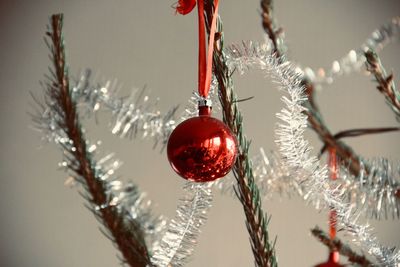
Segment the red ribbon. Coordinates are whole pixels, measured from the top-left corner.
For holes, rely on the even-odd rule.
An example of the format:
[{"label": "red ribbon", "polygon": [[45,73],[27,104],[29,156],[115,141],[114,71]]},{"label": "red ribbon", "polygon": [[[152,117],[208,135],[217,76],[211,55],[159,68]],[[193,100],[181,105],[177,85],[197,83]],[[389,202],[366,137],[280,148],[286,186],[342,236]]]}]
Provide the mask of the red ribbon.
[{"label": "red ribbon", "polygon": [[[331,180],[336,180],[337,178],[337,161],[336,148],[330,146],[329,151],[328,159],[329,163],[330,175]],[[330,238],[333,239],[336,237],[336,226],[337,214],[335,210],[331,208],[329,216],[330,236]]]},{"label": "red ribbon", "polygon": [[[199,33],[199,50],[198,59],[199,63],[198,72],[198,90],[200,95],[205,98],[207,97],[209,92],[211,83],[212,67],[212,61],[214,45],[214,40],[216,29],[216,20],[218,12],[218,0],[214,0],[214,12],[209,36],[208,51],[206,56],[206,34],[205,30],[204,9],[204,0],[197,0],[198,7]],[[194,8],[196,4],[196,0],[179,0],[176,9],[177,12],[183,15],[190,13]]]}]

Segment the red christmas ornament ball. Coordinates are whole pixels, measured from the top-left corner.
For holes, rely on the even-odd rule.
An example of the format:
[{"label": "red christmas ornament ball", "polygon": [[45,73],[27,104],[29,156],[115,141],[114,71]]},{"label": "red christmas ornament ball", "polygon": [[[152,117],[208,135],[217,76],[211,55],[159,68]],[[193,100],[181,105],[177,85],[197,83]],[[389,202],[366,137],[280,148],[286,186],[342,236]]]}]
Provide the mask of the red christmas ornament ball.
[{"label": "red christmas ornament ball", "polygon": [[315,265],[315,267],[344,267],[344,265],[339,264],[339,253],[337,251],[333,251],[331,252],[330,252],[328,261],[326,262]]},{"label": "red christmas ornament ball", "polygon": [[191,118],[178,125],[171,134],[167,146],[167,153],[170,164],[177,174],[188,180],[196,182],[206,182],[215,180],[226,175],[230,170],[235,162],[237,151],[237,142],[235,137],[228,127],[221,121],[210,116],[205,115]]}]

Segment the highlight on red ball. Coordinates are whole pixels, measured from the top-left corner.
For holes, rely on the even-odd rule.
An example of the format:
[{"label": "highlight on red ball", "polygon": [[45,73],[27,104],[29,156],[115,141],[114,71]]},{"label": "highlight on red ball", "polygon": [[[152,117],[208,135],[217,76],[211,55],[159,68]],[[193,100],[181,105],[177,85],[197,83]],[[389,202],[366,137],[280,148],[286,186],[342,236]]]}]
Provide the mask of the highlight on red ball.
[{"label": "highlight on red ball", "polygon": [[237,152],[237,142],[235,136],[227,126],[221,121],[209,116],[198,116],[186,120],[177,126],[171,134],[168,142],[167,149],[168,159],[175,172],[185,179],[196,182],[206,182],[213,181],[226,175],[231,169],[235,161]]}]

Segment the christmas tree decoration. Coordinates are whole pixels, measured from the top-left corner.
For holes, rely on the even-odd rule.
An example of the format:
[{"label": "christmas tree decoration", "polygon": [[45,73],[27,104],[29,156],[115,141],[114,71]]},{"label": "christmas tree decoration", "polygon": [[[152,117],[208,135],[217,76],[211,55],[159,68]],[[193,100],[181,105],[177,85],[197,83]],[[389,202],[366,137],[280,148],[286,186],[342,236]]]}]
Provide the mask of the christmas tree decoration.
[{"label": "christmas tree decoration", "polygon": [[[208,47],[208,54],[206,59],[206,50],[204,10],[204,5],[203,0],[198,0],[199,28],[199,48],[198,87],[199,94],[201,98],[199,101],[199,116],[187,120],[178,125],[171,134],[168,142],[167,149],[168,159],[175,172],[185,179],[196,182],[206,182],[213,181],[226,175],[230,170],[235,162],[237,150],[237,144],[235,136],[227,126],[219,120],[211,117],[211,102],[207,99],[211,87],[212,71],[212,61],[214,45],[214,39],[216,28],[216,19],[218,15],[218,0],[214,1],[215,8],[212,19]],[[194,8],[196,1],[183,1],[178,2],[177,11],[181,14],[187,14]]]},{"label": "christmas tree decoration", "polygon": [[197,242],[197,238],[200,232],[200,228],[204,225],[207,219],[207,214],[212,202],[211,183],[197,183],[187,182],[184,187],[184,190],[188,192],[180,201],[175,218],[168,223],[168,229],[159,242],[155,244],[153,249],[154,253],[151,259],[152,263],[156,266],[172,266],[181,267],[185,265],[192,254],[195,246]]},{"label": "christmas tree decoration", "polygon": [[[338,176],[338,170],[336,153],[336,149],[334,148],[329,148],[328,162],[331,180],[336,180]],[[330,249],[328,260],[329,261],[319,264],[318,264],[314,267],[340,267],[344,266],[339,263],[339,252],[335,250]],[[337,230],[336,228],[337,222],[337,215],[335,210],[330,208],[329,213],[329,235],[331,240],[335,239]]]},{"label": "christmas tree decoration", "polygon": [[129,132],[134,138],[139,132],[143,137],[152,136],[156,143],[165,143],[165,138],[172,130],[175,123],[173,119],[176,107],[163,116],[154,111],[155,104],[148,104],[148,97],[143,97],[143,89],[139,94],[134,93],[128,98],[119,98],[114,95],[116,84],[109,83],[92,85],[90,80],[91,72],[86,70],[77,80],[69,79],[65,57],[65,50],[62,34],[63,14],[58,14],[51,17],[47,41],[54,66],[44,85],[46,92],[44,105],[35,99],[38,105],[37,114],[32,115],[37,129],[41,131],[47,141],[56,143],[62,151],[63,161],[58,165],[67,171],[73,181],[82,187],[82,195],[87,201],[87,206],[104,225],[101,230],[109,239],[113,241],[121,252],[121,261],[132,266],[166,266],[171,263],[175,266],[181,266],[194,250],[196,238],[207,219],[208,211],[213,201],[209,185],[188,183],[184,188],[184,194],[178,206],[176,217],[169,222],[162,216],[153,216],[151,203],[133,182],[125,184],[116,176],[116,171],[123,164],[111,153],[96,160],[100,153],[98,148],[102,141],[94,143],[89,142],[80,123],[83,115],[89,116],[101,110],[110,111],[114,116],[111,131],[115,134],[126,136]]},{"label": "christmas tree decoration", "polygon": [[282,156],[282,160],[300,177],[304,180],[305,185],[309,190],[305,198],[318,199],[324,203],[326,208],[334,208],[337,214],[337,222],[343,229],[352,234],[363,248],[376,258],[379,263],[386,266],[397,266],[400,262],[400,252],[379,244],[377,238],[371,234],[371,227],[368,225],[361,225],[357,224],[360,215],[360,211],[355,211],[343,197],[340,193],[340,188],[331,188],[328,182],[327,166],[320,163],[318,159],[310,155],[312,150],[309,145],[308,141],[304,138],[304,131],[307,126],[307,117],[303,112],[307,110],[302,104],[307,99],[304,95],[304,89],[302,86],[301,76],[289,62],[281,63],[271,56],[266,62],[268,71],[281,83],[282,87],[286,89],[290,96],[281,98],[286,106],[277,116],[282,122],[278,124],[276,131],[277,137],[276,141]]},{"label": "christmas tree decoration", "polygon": [[[149,99],[144,90],[136,90],[127,98],[116,97],[117,84],[108,82],[102,84],[91,81],[91,71],[84,72],[78,80],[70,80],[65,58],[65,51],[62,30],[62,15],[53,15],[46,40],[51,52],[53,67],[46,79],[44,104],[39,103],[39,112],[33,119],[47,140],[58,144],[64,157],[60,165],[79,185],[90,209],[104,226],[102,230],[115,244],[121,253],[122,262],[130,266],[148,267],[185,266],[194,250],[200,230],[206,221],[212,202],[212,186],[236,196],[242,204],[256,267],[278,267],[274,242],[270,242],[268,230],[269,216],[262,208],[262,202],[276,192],[283,196],[297,194],[320,210],[329,211],[329,235],[317,227],[311,231],[321,242],[329,247],[329,260],[315,266],[340,267],[339,254],[348,258],[349,262],[363,266],[381,266],[398,267],[400,263],[400,251],[380,244],[370,225],[358,222],[363,214],[378,219],[391,215],[400,219],[400,167],[383,157],[370,161],[356,154],[338,139],[368,132],[358,129],[331,134],[322,120],[312,94],[314,87],[333,82],[336,76],[360,70],[363,63],[376,79],[378,89],[398,119],[400,112],[400,95],[393,81],[393,75],[387,75],[375,51],[381,49],[399,35],[399,18],[395,18],[374,32],[360,49],[351,51],[344,59],[335,61],[330,71],[320,70],[316,78],[313,71],[287,61],[285,57],[285,47],[281,28],[276,26],[272,14],[271,0],[261,0],[263,27],[271,40],[263,43],[250,42],[225,48],[221,20],[218,15],[218,0],[179,0],[175,8],[177,13],[186,15],[198,5],[199,31],[199,46],[198,91],[192,99],[195,103],[179,117],[175,106],[163,115]],[[82,118],[96,114],[100,109],[112,114],[110,131],[116,136],[132,138],[139,137],[153,139],[155,144],[166,145],[168,159],[174,171],[187,180],[183,188],[184,194],[178,204],[175,218],[168,221],[162,216],[153,216],[150,202],[133,182],[125,184],[114,174],[121,164],[112,153],[105,156],[99,155],[98,148],[101,142],[90,142],[82,125]],[[232,75],[237,71],[243,73],[250,68],[259,68],[275,80],[286,95],[281,98],[285,106],[277,115],[279,122],[275,131],[278,150],[267,155],[261,147],[255,157],[249,155],[250,141],[243,132],[243,118],[233,86]],[[312,149],[304,135],[306,127],[311,127],[320,135],[323,145],[320,154],[329,149],[329,164],[322,163],[320,157],[312,156]],[[367,256],[359,255],[335,236],[338,228],[352,236],[352,242],[360,247]],[[212,90],[217,90],[224,122],[211,116]],[[399,131],[397,126],[374,132]],[[233,175],[225,179],[217,179],[228,174],[231,169]],[[209,32],[208,49],[206,53],[206,36]]]},{"label": "christmas tree decoration", "polygon": [[186,179],[196,182],[206,182],[215,180],[226,175],[230,170],[235,161],[237,150],[236,139],[228,127],[219,120],[206,115],[195,117],[187,120],[178,125],[172,133],[169,139],[167,149],[168,158],[174,170],[181,176]]},{"label": "christmas tree decoration", "polygon": [[[359,157],[357,158],[361,160],[359,174],[354,176],[345,165],[340,167],[340,176],[337,180],[337,185],[340,185],[341,194],[354,208],[364,211],[369,217],[376,218],[400,218],[400,200],[399,196],[400,180],[400,167],[398,163],[389,160],[385,158],[380,158],[366,159]],[[241,74],[245,74],[249,69],[257,68],[265,71],[270,75],[274,76],[277,80],[280,79],[276,74],[276,69],[277,65],[271,65],[271,54],[273,50],[271,42],[262,43],[252,42],[245,42],[240,45],[232,45],[227,49],[226,54],[230,68],[238,70]],[[300,176],[295,175],[286,180],[278,179],[278,183],[289,180],[288,183],[274,186],[270,188],[282,187],[280,188],[287,188],[287,192],[296,191],[299,195],[305,199],[309,199],[308,195],[308,191]],[[272,161],[277,171],[272,173],[286,173],[291,174],[283,160],[279,158]],[[304,77],[304,73],[298,66],[293,64],[291,71],[293,76]],[[391,98],[387,102],[393,111],[397,114],[397,109],[396,101]],[[324,206],[321,199],[315,198],[312,203],[317,208]],[[266,162],[270,162],[269,156],[260,161],[261,166],[255,166],[262,170]],[[397,92],[393,86],[385,90],[388,95],[397,95],[389,92]],[[393,83],[387,83],[385,88],[391,85]],[[398,131],[398,126],[391,129]],[[282,64],[290,65],[292,63],[287,62]],[[297,82],[302,83],[299,77]],[[289,83],[287,86],[296,86]],[[286,88],[284,84],[281,88]],[[262,185],[266,180],[261,182]]]},{"label": "christmas tree decoration", "polygon": [[305,76],[311,81],[316,84],[321,88],[323,84],[329,84],[333,83],[334,79],[343,75],[348,75],[354,72],[360,71],[362,67],[364,67],[366,60],[365,52],[370,50],[379,52],[386,46],[394,41],[399,39],[400,35],[400,17],[394,17],[388,22],[384,24],[370,34],[370,35],[358,49],[353,49],[341,58],[333,61],[330,68],[318,68],[316,71],[308,67],[303,68]]}]

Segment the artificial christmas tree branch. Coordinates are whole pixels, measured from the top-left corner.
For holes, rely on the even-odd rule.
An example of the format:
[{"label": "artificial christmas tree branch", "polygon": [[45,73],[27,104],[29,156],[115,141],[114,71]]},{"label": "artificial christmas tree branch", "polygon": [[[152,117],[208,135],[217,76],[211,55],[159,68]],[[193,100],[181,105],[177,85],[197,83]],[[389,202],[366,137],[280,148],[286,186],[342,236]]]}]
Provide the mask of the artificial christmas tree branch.
[{"label": "artificial christmas tree branch", "polygon": [[316,238],[330,249],[330,251],[337,251],[342,255],[348,258],[349,261],[354,264],[365,267],[371,267],[375,265],[367,259],[364,255],[360,255],[353,251],[348,245],[344,243],[339,239],[337,238],[331,239],[328,234],[318,227],[316,227],[311,230],[311,232],[314,236]]},{"label": "artificial christmas tree branch", "polygon": [[103,223],[110,233],[111,237],[124,257],[123,261],[133,267],[143,267],[151,265],[149,254],[144,239],[144,235],[139,224],[134,220],[129,220],[128,212],[123,208],[118,210],[115,206],[108,204],[111,200],[109,195],[105,194],[107,187],[107,182],[96,176],[96,171],[94,167],[94,162],[90,157],[90,153],[87,147],[87,142],[84,136],[80,124],[76,104],[72,98],[72,93],[70,89],[68,73],[65,58],[65,51],[62,31],[63,17],[62,13],[51,16],[51,31],[47,32],[52,44],[50,45],[54,67],[53,78],[49,78],[48,87],[48,91],[49,101],[55,101],[58,107],[57,112],[61,119],[58,123],[61,129],[65,129],[65,133],[70,140],[73,148],[70,152],[75,162],[73,171],[79,176],[83,178],[81,182],[90,196],[86,197],[92,207],[91,209],[94,213]]},{"label": "artificial christmas tree branch", "polygon": [[[304,78],[302,82],[308,97],[308,102],[304,103],[307,108],[306,114],[307,113],[310,126],[318,135],[323,142],[328,146],[335,147],[338,155],[342,162],[346,162],[347,163],[352,174],[358,176],[361,170],[360,158],[355,154],[353,150],[342,142],[335,139],[328,128],[323,121],[317,105],[316,105],[314,96],[315,86],[312,82]],[[284,56],[282,49],[278,44],[278,37],[279,37],[274,29],[279,28],[273,24],[272,0],[261,0],[262,14],[262,21],[264,30],[271,40],[274,46],[274,50],[279,56]]]},{"label": "artificial christmas tree branch", "polygon": [[[338,140],[342,138],[352,137],[356,137],[366,135],[376,134],[392,132],[396,131],[400,131],[400,127],[383,127],[381,128],[373,128],[353,129],[349,130],[341,131],[334,135],[334,139]],[[320,152],[320,156],[321,155],[325,152],[328,147],[326,144],[321,148]]]},{"label": "artificial christmas tree branch", "polygon": [[[93,144],[89,143],[80,124],[80,118],[77,106],[81,101],[90,106],[95,113],[101,103],[114,103],[107,90],[98,90],[84,86],[88,91],[69,81],[62,35],[62,15],[53,15],[51,22],[51,29],[48,34],[52,43],[48,45],[51,50],[54,67],[46,84],[47,88],[46,104],[40,123],[52,134],[51,138],[63,148],[64,160],[62,164],[83,187],[82,195],[87,199],[89,208],[108,231],[103,233],[114,241],[124,257],[123,262],[135,267],[166,266],[183,266],[186,262],[186,258],[191,255],[198,234],[191,227],[200,227],[205,218],[205,212],[211,203],[210,190],[206,184],[189,184],[196,197],[186,199],[177,212],[182,221],[177,230],[173,219],[163,240],[166,246],[157,248],[157,244],[147,250],[146,241],[150,245],[149,237],[154,236],[159,240],[159,236],[148,232],[155,229],[155,225],[142,216],[140,207],[130,204],[143,201],[130,198],[130,203],[123,203],[122,199],[127,191],[112,174],[115,168],[102,168],[103,163],[109,160],[110,155],[96,162],[94,159]],[[320,161],[310,156],[311,149],[303,136],[304,130],[307,126],[306,107],[310,112],[308,119],[308,126],[311,118],[327,140],[337,143],[339,138],[378,132],[390,131],[394,129],[357,129],[342,132],[333,136],[324,124],[314,100],[314,89],[319,83],[313,79],[308,80],[298,73],[284,58],[285,54],[281,38],[282,30],[277,28],[272,19],[272,0],[263,0],[261,4],[263,11],[263,26],[273,43],[273,53],[261,59],[264,66],[288,93],[289,97],[283,96],[282,101],[288,106],[277,115],[283,122],[279,123],[276,132],[283,166],[287,167],[288,177],[296,183],[300,181],[305,198],[336,210],[341,226],[358,240],[363,248],[377,258],[378,262],[386,266],[397,266],[400,253],[379,244],[368,227],[357,223],[359,213],[349,208],[348,203],[354,204],[354,200],[347,201],[345,194],[355,192],[357,196],[372,188],[373,193],[364,195],[368,206],[371,199],[377,206],[372,212],[387,211],[386,203],[399,216],[397,198],[393,196],[392,173],[386,173],[386,177],[375,176],[377,165],[371,164],[370,176],[358,184],[368,188],[363,191],[359,187],[350,190],[348,183],[340,188],[340,192],[329,183],[326,169]],[[218,21],[218,33],[212,35],[216,52],[209,54],[214,63],[214,75],[217,82],[224,120],[236,135],[239,147],[237,159],[233,171],[237,184],[234,189],[244,209],[247,229],[249,233],[256,266],[277,266],[275,255],[275,242],[270,242],[267,228],[269,219],[262,209],[262,196],[257,183],[257,162],[253,165],[249,157],[250,142],[243,133],[243,118],[238,106],[239,101],[233,90],[231,55],[225,50],[221,21]],[[142,114],[136,105],[127,105],[124,100],[108,107],[117,117],[115,126],[111,132],[124,134],[137,133],[139,124],[130,120],[133,109],[135,118]],[[396,105],[395,100],[399,98],[391,77],[386,77],[383,67],[377,64],[379,59],[374,60],[375,76],[382,89],[378,88],[385,96],[390,105]],[[163,117],[140,117],[146,130],[150,121],[163,121],[154,128],[143,132],[157,131],[156,140],[165,140],[175,125],[175,121],[164,121]],[[200,12],[210,34],[210,26],[216,0],[204,0],[205,12]],[[332,246],[349,255],[350,261],[364,263],[368,260],[356,254],[338,240]],[[316,233],[324,243],[327,234],[317,229]],[[179,0],[179,4],[187,3],[196,5],[196,0]],[[309,92],[308,98],[302,93],[305,87]],[[91,98],[83,100],[84,94],[89,94]],[[391,170],[386,161],[384,170]],[[354,162],[364,163],[357,157]],[[358,166],[364,174],[366,168]],[[349,181],[357,183],[352,176]],[[114,188],[114,183],[118,183],[118,189]],[[329,147],[332,143],[324,142]]]},{"label": "artificial christmas tree branch", "polygon": [[[214,73],[218,82],[220,100],[222,108],[224,121],[238,138],[239,150],[233,171],[238,183],[236,190],[236,194],[243,206],[246,218],[246,225],[250,236],[252,248],[256,265],[260,267],[270,267],[277,266],[277,261],[275,255],[275,241],[272,245],[269,240],[269,234],[267,228],[269,220],[264,212],[262,208],[260,193],[259,189],[254,180],[251,160],[249,158],[248,152],[250,143],[245,136],[243,132],[243,118],[237,104],[237,98],[232,90],[233,84],[231,73],[227,65],[223,50],[224,45],[223,41],[222,22],[218,19],[218,32],[215,44],[215,53],[213,58],[214,68]],[[213,9],[212,1],[207,1],[205,7],[205,14],[207,21],[207,28],[209,31],[212,19]]]},{"label": "artificial christmas tree branch", "polygon": [[400,121],[400,92],[396,89],[395,84],[393,78],[393,74],[387,75],[385,70],[381,63],[381,62],[377,54],[373,50],[369,50],[365,52],[367,70],[371,72],[374,76],[378,84],[377,88],[385,97],[387,102],[395,114],[398,121]]},{"label": "artificial christmas tree branch", "polygon": [[[340,160],[343,165],[347,166],[348,170],[356,177],[360,176],[361,172],[364,172],[364,175],[368,176],[371,170],[370,166],[364,162],[362,160],[353,150],[351,147],[340,141],[330,131],[324,122],[322,116],[316,103],[315,102],[315,84],[306,78],[303,78],[302,81],[308,100],[304,102],[304,106],[308,109],[304,112],[307,114],[310,127],[317,133],[324,145],[322,151],[325,150],[324,147],[334,147]],[[383,69],[379,63],[379,60],[374,59],[373,55],[370,55],[371,66],[371,70],[374,74],[379,84],[378,89],[385,95],[393,110],[398,114],[400,105],[399,96],[394,87],[392,80],[392,75],[383,78],[382,71]],[[264,30],[271,40],[277,54],[284,56],[284,53],[278,41],[279,36],[276,30],[277,26],[273,24],[272,0],[261,0],[262,14],[262,21]],[[395,195],[400,198],[400,186],[397,186],[397,191]]]},{"label": "artificial christmas tree branch", "polygon": [[262,25],[270,40],[272,41],[273,45],[273,51],[277,58],[281,58],[284,54],[281,47],[279,47],[278,42],[278,37],[282,32],[282,28],[277,28],[275,24],[272,20],[273,19],[272,15],[273,9],[273,1],[271,0],[261,0],[260,4],[262,9],[261,15],[262,19]]}]

